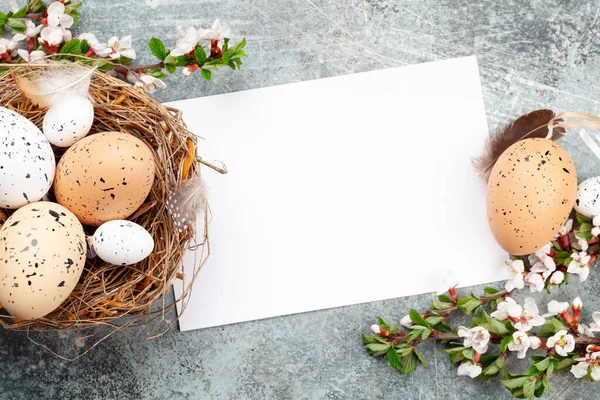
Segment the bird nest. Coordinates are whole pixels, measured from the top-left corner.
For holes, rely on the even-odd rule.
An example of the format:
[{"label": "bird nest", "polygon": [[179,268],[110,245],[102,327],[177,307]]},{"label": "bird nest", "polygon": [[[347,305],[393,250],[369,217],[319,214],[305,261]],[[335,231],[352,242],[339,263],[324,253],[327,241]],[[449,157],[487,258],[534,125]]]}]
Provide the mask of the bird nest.
[{"label": "bird nest", "polygon": [[[166,314],[180,301],[183,309],[194,279],[210,253],[207,233],[209,208],[204,216],[204,228],[198,239],[193,227],[180,233],[165,205],[169,192],[187,178],[200,175],[200,164],[210,165],[195,155],[197,137],[187,130],[180,111],[162,105],[141,90],[96,70],[93,74],[89,93],[95,104],[95,120],[90,134],[111,131],[128,133],[142,140],[152,149],[156,164],[156,176],[151,192],[143,205],[128,219],[144,227],[154,237],[155,249],[149,257],[135,265],[123,267],[106,263],[98,258],[88,259],[80,280],[66,301],[45,317],[33,320],[19,320],[0,309],[0,323],[5,329],[33,331],[62,330],[80,330],[91,327],[110,326],[114,331],[151,322],[148,337],[159,335],[168,329],[175,320],[167,321]],[[23,95],[16,82],[15,68],[33,68],[12,66],[0,73],[0,105],[19,113],[41,128],[45,111],[34,105]],[[196,248],[196,260],[193,274],[184,278],[181,271],[184,253],[191,247]],[[166,300],[172,284],[182,285],[182,296],[174,301]],[[54,148],[57,163],[65,149]]]}]

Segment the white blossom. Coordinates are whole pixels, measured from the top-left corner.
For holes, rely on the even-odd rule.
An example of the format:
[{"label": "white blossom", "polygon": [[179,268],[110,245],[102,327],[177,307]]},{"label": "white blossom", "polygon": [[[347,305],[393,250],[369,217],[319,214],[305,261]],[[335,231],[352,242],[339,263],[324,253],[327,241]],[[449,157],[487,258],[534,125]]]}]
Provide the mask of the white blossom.
[{"label": "white blossom", "polygon": [[38,61],[42,60],[46,57],[46,53],[43,51],[32,51],[31,53],[25,50],[19,48],[18,53],[22,60],[27,63],[34,63]]},{"label": "white blossom", "polygon": [[374,334],[379,334],[381,333],[381,329],[379,325],[374,324],[374,325],[371,326],[370,329]]},{"label": "white blossom", "polygon": [[575,340],[573,336],[567,333],[567,330],[561,330],[553,336],[548,339],[546,344],[548,348],[555,348],[556,353],[564,357],[567,357],[569,352],[573,351],[575,347]]},{"label": "white blossom", "polygon": [[598,237],[600,234],[600,214],[599,216],[595,216],[592,221],[593,227],[591,231],[591,233],[594,237]]},{"label": "white blossom", "polygon": [[92,49],[95,54],[101,57],[105,58],[109,56],[113,49],[107,46],[107,44],[101,43],[93,33],[84,33],[80,35],[79,34],[78,39],[82,41],[85,40],[90,48]]},{"label": "white blossom", "polygon": [[561,284],[564,280],[565,276],[563,272],[561,271],[556,271],[551,275],[550,279],[550,283],[554,284],[555,285]]},{"label": "white blossom", "polygon": [[582,302],[580,298],[581,297],[577,297],[573,300],[572,305],[572,306],[574,310],[576,309],[581,310],[583,306]]},{"label": "white blossom", "polygon": [[510,260],[505,262],[505,267],[511,277],[505,284],[505,288],[509,293],[515,289],[522,289],[524,286],[524,279],[523,275],[525,268],[524,264],[522,260]]},{"label": "white blossom", "polygon": [[475,378],[480,375],[482,371],[482,367],[470,361],[465,361],[459,365],[457,372],[457,375],[462,376],[468,376],[472,378]]},{"label": "white blossom", "polygon": [[530,271],[536,273],[541,273],[544,280],[546,280],[556,269],[556,265],[552,257],[542,253],[538,254],[539,261],[532,265]]},{"label": "white blossom", "polygon": [[9,53],[13,57],[16,53],[16,49],[18,45],[19,41],[23,40],[24,36],[19,34],[15,34],[12,39],[0,38],[0,55],[7,53]]},{"label": "white blossom", "polygon": [[471,347],[478,353],[483,354],[487,351],[490,338],[490,334],[488,330],[482,327],[478,326],[472,328],[467,328],[459,325],[457,333],[459,337],[464,337],[464,347]]},{"label": "white blossom", "polygon": [[201,32],[193,27],[189,27],[185,29],[185,30],[178,26],[177,30],[178,34],[178,38],[176,44],[176,48],[170,52],[170,56],[177,57],[186,54],[190,52],[194,49],[197,44],[200,37]]},{"label": "white blossom", "polygon": [[585,324],[579,323],[577,328],[580,335],[583,335],[589,337],[595,337],[593,330]]},{"label": "white blossom", "polygon": [[567,302],[559,302],[555,300],[551,300],[548,304],[548,313],[542,316],[546,318],[558,315],[564,312],[569,308],[570,304]]},{"label": "white blossom", "polygon": [[532,272],[530,272],[525,276],[524,281],[525,283],[529,288],[532,293],[539,292],[543,290],[545,286],[545,282],[543,276],[540,274]]},{"label": "white blossom", "polygon": [[495,318],[499,320],[504,320],[508,319],[509,315],[508,310],[508,306],[511,304],[517,305],[515,301],[510,297],[506,297],[505,300],[497,304],[497,309],[489,315],[493,318]]},{"label": "white blossom", "polygon": [[68,29],[73,25],[74,21],[72,17],[65,14],[65,5],[57,1],[48,6],[47,11],[48,16],[47,19],[48,26],[44,27],[41,31],[41,41],[42,41],[50,45],[58,45],[64,41],[68,41],[72,39],[72,34]]},{"label": "white blossom", "polygon": [[115,36],[109,39],[108,46],[111,51],[109,55],[110,59],[116,60],[122,57],[122,56],[127,58],[134,59],[136,58],[136,53],[132,46],[132,36],[128,35],[120,39]]},{"label": "white blossom", "polygon": [[574,252],[571,256],[572,260],[568,267],[567,272],[579,275],[580,281],[582,282],[586,280],[589,275],[590,270],[589,268],[590,256],[584,251],[578,253]]},{"label": "white blossom", "polygon": [[513,341],[509,343],[508,348],[511,351],[518,351],[517,358],[522,359],[526,357],[526,353],[529,348],[536,349],[540,347],[541,341],[538,337],[534,336],[529,337],[526,332],[521,331],[517,331],[513,333]]},{"label": "white blossom", "polygon": [[139,80],[135,82],[134,86],[142,88],[149,93],[154,93],[157,88],[164,88],[167,86],[162,80],[147,74],[141,74]]},{"label": "white blossom", "polygon": [[409,315],[405,315],[400,321],[400,324],[405,327],[409,328],[414,325]]},{"label": "white blossom", "polygon": [[577,378],[581,378],[585,376],[589,373],[594,381],[600,381],[600,352],[595,352],[593,353],[588,353],[585,358],[578,358],[574,360],[579,363],[572,366],[570,370],[573,375]]},{"label": "white blossom", "polygon": [[590,325],[590,330],[594,332],[600,332],[600,312],[593,312],[592,315],[592,317],[594,321]]},{"label": "white blossom", "polygon": [[530,330],[534,327],[543,325],[545,322],[545,318],[539,314],[539,311],[533,298],[529,297],[525,299],[524,307],[517,304],[508,304],[508,310],[509,316],[517,320],[514,325],[517,330],[526,332]]},{"label": "white blossom", "polygon": [[576,235],[577,242],[582,251],[587,251],[589,248],[589,244],[587,240],[588,239],[582,238]]},{"label": "white blossom", "polygon": [[572,219],[568,219],[564,225],[560,228],[559,233],[554,237],[556,238],[560,236],[563,236],[569,233],[572,229],[573,225],[573,221]]},{"label": "white blossom", "polygon": [[222,43],[224,39],[230,35],[230,29],[229,25],[222,26],[217,18],[214,22],[211,29],[206,30],[202,30],[199,35],[201,39],[210,40],[217,40]]},{"label": "white blossom", "polygon": [[27,39],[28,38],[35,38],[41,31],[44,27],[44,25],[40,25],[42,24],[36,26],[33,21],[27,19],[26,23],[27,29],[24,33]]},{"label": "white blossom", "polygon": [[452,289],[456,288],[459,283],[458,279],[455,274],[451,271],[445,271],[442,276],[439,283],[436,292],[438,296],[445,293]]}]

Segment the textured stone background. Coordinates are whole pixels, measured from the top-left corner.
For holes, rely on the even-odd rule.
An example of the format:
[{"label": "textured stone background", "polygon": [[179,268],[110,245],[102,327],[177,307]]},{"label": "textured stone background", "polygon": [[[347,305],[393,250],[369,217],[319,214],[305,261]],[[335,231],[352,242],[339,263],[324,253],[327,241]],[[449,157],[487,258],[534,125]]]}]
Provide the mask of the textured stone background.
[{"label": "textured stone background", "polygon": [[[597,0],[489,0],[477,1],[423,0],[417,1],[383,0],[83,0],[81,25],[104,40],[113,35],[133,34],[141,62],[152,60],[144,45],[154,35],[174,43],[176,25],[208,26],[215,17],[232,25],[234,38],[248,37],[248,58],[242,72],[223,71],[209,84],[196,75],[184,80],[179,76],[168,78],[169,88],[157,95],[160,100],[167,101],[430,61],[474,54],[478,57],[489,124],[492,129],[521,114],[542,107],[599,114],[597,75],[600,71],[598,5]],[[144,330],[132,330],[107,339],[82,360],[63,362],[29,341],[25,334],[0,331],[0,399],[60,398],[105,399],[449,399],[502,399],[510,397],[497,381],[483,385],[455,374],[439,345],[425,344],[422,350],[430,365],[409,376],[401,376],[382,360],[368,358],[359,339],[378,314],[391,320],[400,318],[411,307],[425,309],[432,298],[430,294],[185,333],[173,331],[153,341],[144,341]],[[592,310],[599,309],[600,274],[594,271],[585,284],[574,282],[559,292],[559,299],[568,300],[579,294],[584,299],[584,318],[589,318]],[[568,373],[551,379],[557,392],[545,397],[549,399],[596,398],[600,386],[574,380]],[[574,134],[561,142],[575,158],[580,180],[599,174],[600,164]],[[49,334],[41,340],[62,354],[75,355],[89,344],[69,334]],[[0,0],[0,10],[23,4],[25,0]],[[535,296],[545,303],[548,296]]]}]

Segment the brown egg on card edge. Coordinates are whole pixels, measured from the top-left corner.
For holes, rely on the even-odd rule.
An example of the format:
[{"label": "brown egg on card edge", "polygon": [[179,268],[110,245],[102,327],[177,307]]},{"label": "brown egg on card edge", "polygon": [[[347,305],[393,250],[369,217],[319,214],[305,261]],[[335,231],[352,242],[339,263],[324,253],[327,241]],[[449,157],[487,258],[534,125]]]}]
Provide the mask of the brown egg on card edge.
[{"label": "brown egg on card edge", "polygon": [[110,220],[125,219],[134,213],[143,203],[150,192],[154,181],[155,171],[155,162],[152,150],[141,140],[130,134],[115,132],[106,132],[85,137],[77,142],[67,150],[58,163],[54,185],[54,192],[58,203],[66,207],[76,215],[83,224],[98,226]]},{"label": "brown egg on card edge", "polygon": [[492,170],[487,187],[487,215],[490,228],[496,240],[504,250],[513,255],[525,255],[535,252],[553,239],[568,218],[575,202],[577,191],[577,179],[575,166],[571,158],[563,148],[551,140],[539,138],[532,138],[519,141],[511,146],[499,157]]}]

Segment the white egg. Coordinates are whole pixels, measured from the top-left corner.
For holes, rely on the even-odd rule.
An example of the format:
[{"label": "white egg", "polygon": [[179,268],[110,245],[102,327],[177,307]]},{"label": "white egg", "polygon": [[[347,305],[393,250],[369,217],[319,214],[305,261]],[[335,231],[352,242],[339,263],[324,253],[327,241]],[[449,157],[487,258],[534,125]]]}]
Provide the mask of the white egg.
[{"label": "white egg", "polygon": [[151,254],[154,248],[154,240],[148,231],[138,224],[125,220],[113,220],[102,224],[96,231],[93,237],[93,247],[97,256],[106,262],[116,265],[129,265],[134,264],[144,259]]},{"label": "white egg", "polygon": [[574,208],[580,214],[590,218],[600,215],[600,177],[592,177],[582,182],[578,185],[576,202]]},{"label": "white egg", "polygon": [[54,103],[47,111],[43,121],[43,132],[51,144],[60,147],[68,147],[84,137],[88,134],[92,126],[94,118],[94,108],[91,102],[86,98],[78,96],[70,96],[61,99]]},{"label": "white egg", "polygon": [[0,106],[0,208],[16,209],[27,204],[41,200],[48,192],[53,182],[55,171],[55,158],[51,145],[41,131],[30,121],[19,114]]}]

